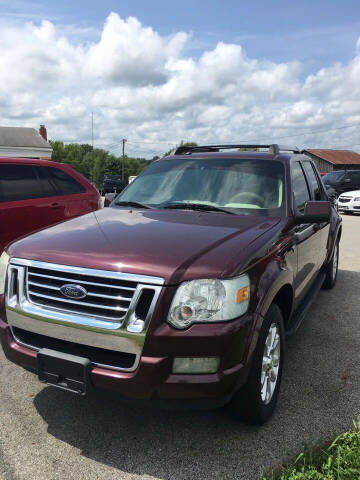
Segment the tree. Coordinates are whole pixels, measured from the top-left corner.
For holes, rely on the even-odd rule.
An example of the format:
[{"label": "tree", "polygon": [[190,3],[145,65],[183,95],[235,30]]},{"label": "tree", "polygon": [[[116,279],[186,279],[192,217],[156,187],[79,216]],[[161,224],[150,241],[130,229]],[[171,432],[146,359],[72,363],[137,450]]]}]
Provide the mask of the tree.
[{"label": "tree", "polygon": [[[189,146],[189,147],[193,146],[197,146],[199,145],[195,142],[184,142],[182,139],[179,145],[180,146]],[[164,156],[168,156],[172,154],[175,149],[173,147],[172,149],[165,153]]]},{"label": "tree", "polygon": [[[103,149],[93,149],[91,145],[87,144],[78,144],[74,143],[65,145],[63,141],[50,141],[53,151],[52,160],[58,162],[70,164],[80,173],[99,186],[102,184],[104,175],[121,175],[122,171],[122,158],[114,155]],[[148,165],[148,161],[143,158],[134,158],[125,156],[125,181],[131,175],[137,175]]]}]

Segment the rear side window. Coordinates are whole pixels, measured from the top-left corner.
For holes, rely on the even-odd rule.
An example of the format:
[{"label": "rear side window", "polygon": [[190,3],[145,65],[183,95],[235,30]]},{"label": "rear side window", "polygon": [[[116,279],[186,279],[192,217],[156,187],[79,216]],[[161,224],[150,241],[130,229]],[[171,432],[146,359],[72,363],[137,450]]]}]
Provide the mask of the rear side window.
[{"label": "rear side window", "polygon": [[72,194],[83,193],[87,191],[83,186],[67,173],[57,168],[51,167],[41,167],[41,177],[46,178],[48,182],[53,185],[56,190],[56,195],[67,195]]},{"label": "rear side window", "polygon": [[299,162],[294,162],[291,168],[292,184],[293,188],[294,200],[294,207],[296,211],[303,212],[305,208],[305,203],[310,200],[310,196],[307,183],[305,178],[304,173]]},{"label": "rear side window", "polygon": [[42,185],[38,180],[35,169],[32,165],[26,165],[2,164],[0,167],[0,201],[4,202],[17,201],[38,198],[48,196]]},{"label": "rear side window", "polygon": [[326,184],[334,185],[338,183],[344,176],[344,172],[340,171],[334,171],[336,172],[331,172],[325,175],[322,180]]},{"label": "rear side window", "polygon": [[304,168],[306,174],[309,181],[311,193],[314,200],[321,200],[321,191],[319,183],[314,171],[314,170],[310,162],[303,162],[302,164]]},{"label": "rear side window", "polygon": [[352,184],[360,187],[360,171],[358,172],[348,172],[348,174],[350,178]]}]

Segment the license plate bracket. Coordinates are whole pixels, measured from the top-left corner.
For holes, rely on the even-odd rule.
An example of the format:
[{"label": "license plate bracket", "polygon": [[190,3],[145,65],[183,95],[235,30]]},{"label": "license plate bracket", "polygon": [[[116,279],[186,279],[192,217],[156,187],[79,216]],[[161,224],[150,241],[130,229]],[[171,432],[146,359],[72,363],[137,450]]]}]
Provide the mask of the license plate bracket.
[{"label": "license plate bracket", "polygon": [[49,349],[43,348],[37,353],[38,373],[38,377],[40,381],[49,385],[81,395],[85,395],[89,389],[90,381],[90,375],[91,363],[89,359],[68,354]]}]

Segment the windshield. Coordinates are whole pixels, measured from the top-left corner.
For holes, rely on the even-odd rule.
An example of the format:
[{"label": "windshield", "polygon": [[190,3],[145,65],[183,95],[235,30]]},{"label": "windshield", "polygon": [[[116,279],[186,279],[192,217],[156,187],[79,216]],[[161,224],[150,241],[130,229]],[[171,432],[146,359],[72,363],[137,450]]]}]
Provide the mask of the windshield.
[{"label": "windshield", "polygon": [[328,173],[323,177],[322,178],[323,182],[327,184],[334,184],[336,183],[343,177],[344,173],[345,172],[338,171],[336,172],[332,172]]},{"label": "windshield", "polygon": [[282,215],[284,207],[284,167],[280,162],[264,160],[205,158],[203,159],[173,159],[157,161],[152,164],[118,196],[114,205],[118,202],[136,202],[158,208],[166,208],[175,204],[199,204],[225,208],[238,213],[248,213],[260,215]]}]

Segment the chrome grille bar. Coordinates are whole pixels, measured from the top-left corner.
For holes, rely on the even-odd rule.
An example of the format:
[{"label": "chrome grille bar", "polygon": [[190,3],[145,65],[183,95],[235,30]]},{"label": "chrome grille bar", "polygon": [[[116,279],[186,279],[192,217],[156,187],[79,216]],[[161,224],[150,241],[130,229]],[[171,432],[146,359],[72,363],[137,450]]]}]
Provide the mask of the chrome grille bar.
[{"label": "chrome grille bar", "polygon": [[53,296],[36,293],[29,291],[29,293],[30,297],[34,297],[33,296],[47,299],[66,303],[69,303],[77,305],[82,305],[92,307],[109,310],[120,311],[126,312],[127,310],[126,308],[118,307],[113,307],[90,303],[77,300],[64,299],[59,297],[55,297]]},{"label": "chrome grille bar", "polygon": [[[87,295],[90,296],[94,296],[96,297],[109,299],[116,300],[120,300],[130,302],[132,297],[124,297],[119,295],[117,296],[107,295],[103,294],[99,294],[91,292],[88,291]],[[28,285],[32,285],[40,288],[44,288],[60,292],[60,287],[53,286],[39,283],[28,280]],[[83,282],[78,282],[81,283]]]},{"label": "chrome grille bar", "polygon": [[66,278],[57,276],[40,274],[39,273],[29,272],[29,275],[34,276],[42,277],[44,278],[57,280],[61,280],[68,283],[81,283],[83,284],[96,286],[109,288],[114,288],[124,290],[135,291],[135,288],[130,287],[120,286],[110,284],[106,284],[97,282],[91,282],[78,279],[70,278]]}]

